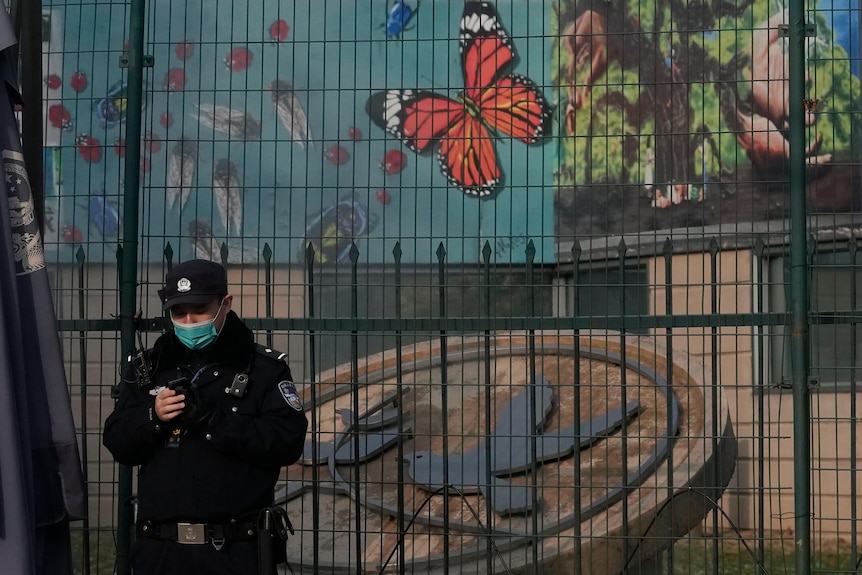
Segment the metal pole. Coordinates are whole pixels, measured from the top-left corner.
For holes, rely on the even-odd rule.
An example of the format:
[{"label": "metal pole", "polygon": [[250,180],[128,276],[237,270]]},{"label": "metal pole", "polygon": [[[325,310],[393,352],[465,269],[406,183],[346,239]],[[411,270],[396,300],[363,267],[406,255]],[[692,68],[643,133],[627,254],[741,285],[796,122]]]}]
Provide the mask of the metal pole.
[{"label": "metal pole", "polygon": [[809,309],[807,243],[807,230],[805,132],[803,100],[805,87],[805,46],[806,26],[803,0],[789,0],[788,38],[790,127],[789,140],[790,151],[789,174],[790,196],[790,300],[791,328],[790,337],[793,408],[794,454],[795,561],[797,575],[810,574],[811,554],[810,498],[810,435],[809,348]]},{"label": "metal pole", "polygon": [[[131,0],[129,23],[129,46],[120,65],[128,67],[127,86],[126,151],[124,171],[124,193],[122,251],[119,274],[121,279],[120,288],[121,342],[123,357],[127,357],[135,347],[136,280],[138,247],[138,217],[142,120],[143,99],[144,39],[145,0]],[[129,503],[132,495],[132,467],[120,466],[118,492],[117,575],[127,575],[131,573],[129,554],[133,516]]]}]

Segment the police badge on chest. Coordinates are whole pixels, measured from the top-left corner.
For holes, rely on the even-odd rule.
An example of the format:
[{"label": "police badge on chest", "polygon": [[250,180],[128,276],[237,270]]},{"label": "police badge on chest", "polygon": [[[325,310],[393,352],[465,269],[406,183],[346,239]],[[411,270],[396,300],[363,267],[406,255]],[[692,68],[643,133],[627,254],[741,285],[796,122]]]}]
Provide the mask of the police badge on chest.
[{"label": "police badge on chest", "polygon": [[178,448],[180,443],[180,439],[184,433],[183,429],[177,428],[172,429],[169,437],[166,442],[165,447],[168,448]]}]

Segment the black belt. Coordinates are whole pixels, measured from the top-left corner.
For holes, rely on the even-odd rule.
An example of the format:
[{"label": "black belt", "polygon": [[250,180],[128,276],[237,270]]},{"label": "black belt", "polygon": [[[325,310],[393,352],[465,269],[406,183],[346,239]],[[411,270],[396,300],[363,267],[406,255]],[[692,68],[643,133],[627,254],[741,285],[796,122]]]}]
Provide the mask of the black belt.
[{"label": "black belt", "polygon": [[174,541],[181,544],[201,544],[212,543],[218,550],[227,541],[257,539],[258,527],[253,523],[232,521],[227,523],[203,523],[139,521],[136,527],[137,537]]}]

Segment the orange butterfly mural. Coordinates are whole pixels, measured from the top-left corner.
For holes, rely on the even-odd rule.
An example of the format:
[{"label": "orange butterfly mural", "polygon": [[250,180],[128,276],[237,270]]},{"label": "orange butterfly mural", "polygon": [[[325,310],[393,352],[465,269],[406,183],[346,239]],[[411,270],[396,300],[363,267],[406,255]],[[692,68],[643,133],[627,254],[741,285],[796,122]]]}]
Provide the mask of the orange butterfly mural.
[{"label": "orange butterfly mural", "polygon": [[471,196],[486,197],[491,195],[501,181],[502,173],[493,143],[492,131],[504,134],[528,144],[536,143],[542,136],[551,116],[551,108],[532,80],[522,75],[509,72],[515,59],[514,48],[508,34],[500,25],[496,9],[487,2],[467,1],[460,22],[459,45],[464,83],[464,90],[454,99],[430,91],[395,89],[372,94],[366,104],[366,112],[378,126],[396,136],[413,151],[420,154],[430,150],[439,142],[438,159],[440,168],[451,184]]}]

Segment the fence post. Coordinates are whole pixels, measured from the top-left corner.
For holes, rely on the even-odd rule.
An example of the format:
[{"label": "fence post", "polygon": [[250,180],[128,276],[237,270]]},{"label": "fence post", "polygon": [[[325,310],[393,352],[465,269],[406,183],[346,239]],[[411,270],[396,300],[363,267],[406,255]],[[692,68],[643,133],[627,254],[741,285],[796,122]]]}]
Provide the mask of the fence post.
[{"label": "fence post", "polygon": [[[133,351],[135,344],[135,326],[138,240],[138,214],[139,198],[142,115],[143,102],[144,34],[145,0],[131,0],[129,20],[129,47],[119,65],[128,67],[127,87],[126,148],[124,176],[122,255],[119,272],[120,282],[121,357],[126,357]],[[129,560],[133,514],[129,504],[132,494],[132,467],[121,465],[119,471],[117,533],[117,575],[129,575],[131,571]]]},{"label": "fence post", "polygon": [[[397,446],[397,457],[399,462],[403,462],[405,458],[404,448],[405,438],[405,429],[402,388],[404,379],[403,350],[402,330],[396,330],[395,335],[397,394],[399,401],[397,413],[397,423],[399,439]],[[405,509],[405,498],[404,489],[400,487],[405,485],[404,465],[397,465],[397,481],[399,486],[397,497],[397,520],[398,538],[401,543],[398,547],[398,575],[406,575],[406,550],[404,542],[406,538]],[[396,318],[399,320],[403,319],[402,301],[402,253],[400,242],[396,242],[392,252],[395,264],[395,298]]]},{"label": "fence post", "polygon": [[[350,332],[351,366],[351,400],[354,419],[349,426],[352,437],[353,453],[352,458],[353,472],[352,481],[354,492],[358,494],[362,492],[362,485],[360,479],[360,432],[358,426],[360,415],[359,391],[360,387],[359,374],[358,330],[354,327]],[[355,571],[356,575],[362,575],[363,569],[363,553],[366,543],[363,539],[363,509],[360,497],[354,497],[353,504],[355,536],[355,550],[356,556]],[[358,266],[359,252],[356,242],[353,240],[349,254],[351,271],[351,296],[350,300],[351,314],[351,319],[354,323],[358,321]]]},{"label": "fence post", "polygon": [[791,268],[790,273],[790,296],[791,330],[790,336],[792,389],[793,401],[795,553],[796,575],[810,574],[811,553],[810,542],[810,436],[809,347],[809,310],[807,245],[807,228],[805,134],[803,99],[805,88],[805,38],[807,31],[804,0],[790,0],[788,23],[789,107],[790,125],[789,143],[790,229]]}]

